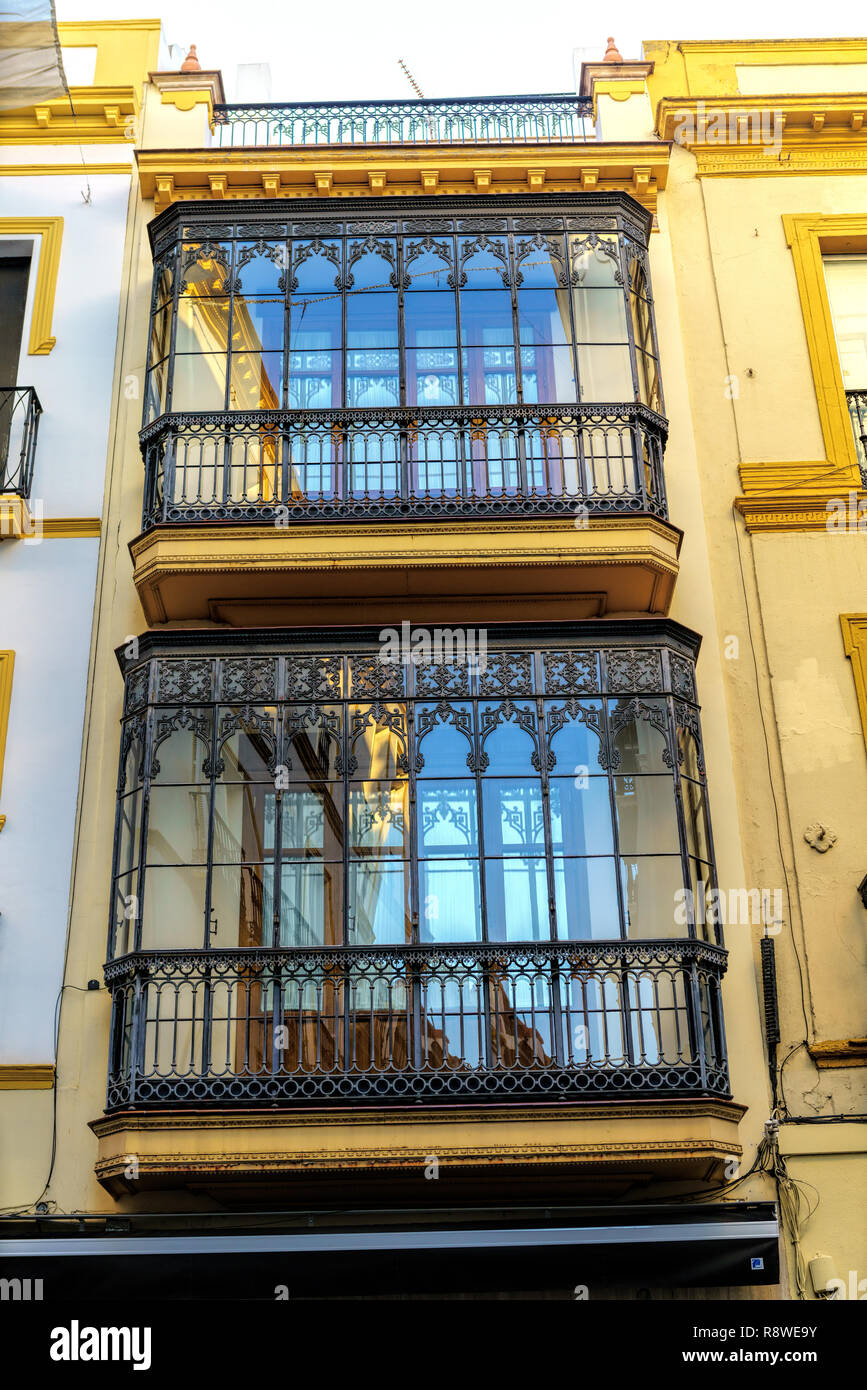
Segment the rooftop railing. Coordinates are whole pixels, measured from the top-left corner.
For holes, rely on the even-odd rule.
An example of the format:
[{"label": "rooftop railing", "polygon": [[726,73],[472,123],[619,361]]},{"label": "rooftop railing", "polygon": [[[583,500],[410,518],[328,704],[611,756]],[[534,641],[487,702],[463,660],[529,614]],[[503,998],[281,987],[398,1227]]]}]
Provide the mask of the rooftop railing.
[{"label": "rooftop railing", "polygon": [[556,94],[435,100],[408,100],[353,102],[314,102],[301,104],[223,105],[214,106],[214,145],[222,147],[303,146],[503,143],[508,144],[539,144],[585,142],[596,138],[590,100],[570,94]]}]

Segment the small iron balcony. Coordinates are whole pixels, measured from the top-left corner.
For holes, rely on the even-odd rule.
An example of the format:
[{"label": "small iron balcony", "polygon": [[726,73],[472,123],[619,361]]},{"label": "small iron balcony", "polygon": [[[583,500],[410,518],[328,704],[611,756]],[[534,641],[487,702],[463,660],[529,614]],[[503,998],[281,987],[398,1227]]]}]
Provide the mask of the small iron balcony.
[{"label": "small iron balcony", "polygon": [[585,524],[590,515],[646,514],[667,518],[662,462],[666,433],[666,421],[642,404],[619,405],[419,407],[366,410],[228,412],[165,415],[140,434],[145,464],[143,530],[160,523],[187,523],[198,520],[276,522],[448,517],[576,515],[576,524]]},{"label": "small iron balcony", "polygon": [[867,488],[867,389],[847,391],[846,396],[853,428],[857,458],[862,477],[863,485]]},{"label": "small iron balcony", "polygon": [[302,104],[222,105],[214,106],[214,145],[224,147],[440,144],[447,143],[537,144],[586,142],[595,139],[591,100],[571,94],[555,94],[458,99],[349,102],[314,102]]},{"label": "small iron balcony", "polygon": [[14,494],[26,501],[30,497],[34,467],[39,418],[43,410],[33,387],[0,386],[0,495]]},{"label": "small iron balcony", "polygon": [[605,1099],[617,1096],[729,1096],[720,994],[726,951],[694,940],[309,949],[262,949],[139,953],[108,962],[105,978],[113,999],[107,1110],[137,1106],[374,1103]]}]

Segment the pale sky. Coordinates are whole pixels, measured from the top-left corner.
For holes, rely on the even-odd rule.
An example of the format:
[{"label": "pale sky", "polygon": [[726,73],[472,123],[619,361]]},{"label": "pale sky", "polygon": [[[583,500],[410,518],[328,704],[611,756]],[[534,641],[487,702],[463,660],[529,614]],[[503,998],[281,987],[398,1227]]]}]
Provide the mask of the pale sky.
[{"label": "pale sky", "polygon": [[[273,101],[338,100],[413,97],[396,60],[403,57],[427,97],[508,94],[573,90],[573,50],[588,59],[600,60],[611,31],[624,58],[638,58],[643,39],[849,37],[867,35],[867,8],[863,0],[828,0],[820,5],[800,0],[761,5],[754,0],[730,0],[724,5],[698,4],[691,0],[622,0],[601,20],[598,9],[574,0],[428,0],[366,0],[306,0],[170,0],[161,17],[166,41],[184,47],[196,42],[202,67],[222,69],[228,100],[234,99],[237,63],[271,63]],[[55,0],[58,20],[155,17],[156,6],[145,0]]]}]

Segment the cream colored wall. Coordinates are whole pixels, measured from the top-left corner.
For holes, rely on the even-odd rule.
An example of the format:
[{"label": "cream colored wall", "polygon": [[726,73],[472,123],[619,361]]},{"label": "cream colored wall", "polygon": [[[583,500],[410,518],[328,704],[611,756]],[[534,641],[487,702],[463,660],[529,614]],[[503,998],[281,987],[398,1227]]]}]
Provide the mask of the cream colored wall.
[{"label": "cream colored wall", "polygon": [[[858,1115],[867,1110],[867,1073],[862,1067],[817,1071],[801,1042],[866,1034],[865,912],[854,890],[867,869],[867,765],[850,664],[844,654],[838,615],[867,609],[867,536],[856,534],[790,532],[750,536],[732,509],[740,463],[819,460],[825,457],[798,292],[781,220],[783,213],[864,211],[867,177],[790,177],[696,180],[693,156],[674,149],[664,205],[671,231],[691,409],[719,647],[732,635],[739,642],[739,657],[721,662],[729,720],[713,731],[726,738],[726,756],[732,766],[747,886],[788,886],[785,928],[776,941],[782,1036],[779,1057],[796,1048],[785,1068],[785,1095],[791,1114]],[[839,1270],[867,1269],[867,1234],[852,1210],[855,1190],[864,1191],[864,1154],[836,1154],[835,1125],[783,1126],[784,1153],[792,1130],[810,1130],[815,1154],[792,1161],[792,1174],[818,1187],[821,1203],[804,1230],[804,1254],[831,1253]],[[804,828],[816,819],[832,826],[839,838],[829,853],[819,854],[803,840]],[[718,788],[711,782],[712,808],[717,824]],[[682,571],[676,602],[688,591]]]}]

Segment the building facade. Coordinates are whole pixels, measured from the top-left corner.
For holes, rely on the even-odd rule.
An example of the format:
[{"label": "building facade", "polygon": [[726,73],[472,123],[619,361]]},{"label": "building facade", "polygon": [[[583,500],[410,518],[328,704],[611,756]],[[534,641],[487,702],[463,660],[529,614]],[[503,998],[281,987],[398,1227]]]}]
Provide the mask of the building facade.
[{"label": "building facade", "polygon": [[[355,1252],[352,1277],[386,1293],[509,1291],[594,1296],[816,1297],[863,1265],[864,1228],[848,1205],[863,1168],[863,844],[865,783],[864,434],[867,337],[865,103],[867,42],[646,45],[642,61],[584,65],[577,95],[231,108],[217,72],[148,70],[136,123],[107,452],[66,947],[47,941],[47,959],[65,971],[54,1094],[14,1093],[29,1132],[8,1183],[31,1187],[56,1124],[50,1201],[126,1238],[159,1213],[178,1241],[255,1209],[303,1255],[302,1221]],[[492,1271],[479,1252],[478,1229],[508,1255]],[[385,1247],[404,1253],[400,1283],[376,1262]],[[419,1231],[443,1258],[417,1268]],[[316,1293],[315,1259],[297,1277]],[[587,1227],[608,1234],[591,1253]]]}]

